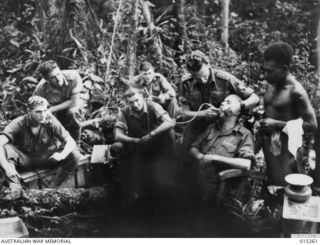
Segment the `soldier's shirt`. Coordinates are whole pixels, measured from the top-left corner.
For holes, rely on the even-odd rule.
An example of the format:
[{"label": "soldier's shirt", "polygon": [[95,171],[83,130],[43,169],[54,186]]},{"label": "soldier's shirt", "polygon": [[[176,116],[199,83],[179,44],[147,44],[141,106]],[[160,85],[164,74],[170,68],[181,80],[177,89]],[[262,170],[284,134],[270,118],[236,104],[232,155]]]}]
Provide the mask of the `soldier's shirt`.
[{"label": "soldier's shirt", "polygon": [[37,156],[45,154],[47,151],[51,151],[58,150],[59,143],[65,143],[70,135],[56,118],[51,114],[47,118],[47,122],[40,125],[40,129],[38,135],[36,136],[32,133],[31,128],[31,121],[29,115],[24,115],[17,118],[10,122],[0,134],[5,135],[9,139],[11,143],[24,153],[29,156]]},{"label": "soldier's shirt", "polygon": [[120,129],[130,137],[139,138],[146,135],[159,126],[162,122],[166,120],[170,120],[168,113],[158,104],[154,102],[150,101],[148,102],[144,102],[142,112],[139,114],[131,110],[129,106],[127,106],[121,110],[118,115],[115,127]]},{"label": "soldier's shirt", "polygon": [[247,99],[255,91],[248,87],[241,81],[234,76],[227,72],[210,68],[209,67],[210,73],[208,83],[204,84],[194,79],[190,74],[184,77],[181,86],[180,91],[180,95],[179,99],[181,103],[189,106],[190,110],[194,111],[198,110],[201,104],[205,103],[209,103],[219,108],[221,104],[226,97],[231,94],[235,94],[239,96],[243,100]]},{"label": "soldier's shirt", "polygon": [[164,76],[159,73],[154,73],[154,77],[153,79],[150,83],[146,82],[143,74],[134,77],[132,80],[132,85],[137,88],[142,90],[142,89],[146,88],[148,90],[149,94],[154,96],[158,96],[163,93],[169,93],[170,98],[171,97],[175,97],[176,94],[174,89]]},{"label": "soldier's shirt", "polygon": [[44,79],[41,80],[37,86],[33,94],[33,95],[37,95],[46,98],[51,105],[56,105],[61,103],[70,99],[73,94],[80,93],[82,89],[82,82],[81,78],[79,74],[76,70],[63,70],[61,71],[62,73],[64,78],[64,82],[62,86],[58,88],[54,87],[51,86],[49,82]]},{"label": "soldier's shirt", "polygon": [[243,158],[252,160],[254,156],[254,152],[253,137],[250,131],[244,127],[238,124],[232,129],[227,132],[221,133],[219,122],[210,125],[206,128],[204,132],[199,135],[196,140],[191,146],[196,148],[203,154],[214,154],[227,157],[236,158]]}]

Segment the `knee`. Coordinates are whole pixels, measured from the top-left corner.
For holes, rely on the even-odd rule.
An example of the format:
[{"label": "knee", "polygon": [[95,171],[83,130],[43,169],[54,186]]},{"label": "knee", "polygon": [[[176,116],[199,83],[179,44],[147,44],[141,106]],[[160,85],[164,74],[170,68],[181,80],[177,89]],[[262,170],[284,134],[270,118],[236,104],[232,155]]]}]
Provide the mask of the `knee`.
[{"label": "knee", "polygon": [[72,165],[78,166],[82,157],[82,155],[78,149],[77,149],[73,151],[69,154],[68,159],[68,161],[66,162],[70,162],[71,166]]},{"label": "knee", "polygon": [[[4,145],[5,156],[7,160],[7,161],[11,161],[18,162],[19,156],[18,152],[17,154],[17,149],[14,145],[10,144],[5,144],[7,145]],[[0,164],[2,164],[1,161]]]},{"label": "knee", "polygon": [[77,166],[79,166],[80,161],[82,157],[82,156],[79,150],[75,150],[68,155],[66,159],[61,162],[61,165],[60,165],[63,170],[71,172],[76,169]]}]

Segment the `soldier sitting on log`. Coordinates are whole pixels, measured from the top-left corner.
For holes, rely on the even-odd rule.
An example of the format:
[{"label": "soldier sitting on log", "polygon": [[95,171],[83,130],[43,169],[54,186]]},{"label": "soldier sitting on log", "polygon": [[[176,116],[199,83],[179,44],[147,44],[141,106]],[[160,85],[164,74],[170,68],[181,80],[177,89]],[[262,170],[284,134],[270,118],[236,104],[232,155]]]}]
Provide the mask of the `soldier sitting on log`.
[{"label": "soldier sitting on log", "polygon": [[15,119],[7,125],[5,129],[0,134],[0,165],[8,183],[11,193],[19,194],[21,192],[20,177],[18,171],[22,170],[47,169],[58,167],[54,182],[55,186],[60,186],[63,182],[74,169],[78,165],[81,155],[74,140],[61,124],[48,110],[48,100],[39,96],[33,96],[28,99],[28,113]]},{"label": "soldier sitting on log", "polygon": [[136,88],[130,87],[124,94],[128,105],[122,109],[118,115],[115,127],[115,139],[117,142],[113,144],[110,150],[112,157],[120,157],[121,189],[124,199],[133,202],[146,194],[146,189],[150,189],[154,182],[156,171],[153,164],[157,159],[165,157],[170,157],[170,152],[173,148],[173,129],[174,124],[166,111],[158,104],[150,100],[145,101],[140,91]]},{"label": "soldier sitting on log", "polygon": [[253,137],[250,131],[238,123],[238,119],[240,112],[234,112],[225,110],[230,104],[241,103],[241,98],[236,95],[228,95],[221,105],[219,118],[214,123],[209,125],[202,134],[201,133],[193,144],[192,143],[191,154],[197,159],[198,165],[198,179],[203,200],[209,202],[214,200],[216,196],[218,184],[218,173],[223,170],[230,168],[249,169],[251,165],[251,162],[254,157]]},{"label": "soldier sitting on log", "polygon": [[146,89],[148,92],[148,96],[151,96],[152,100],[160,104],[168,113],[171,118],[174,119],[178,116],[180,110],[177,101],[176,97],[176,93],[174,89],[164,76],[159,73],[154,72],[153,66],[148,62],[142,62],[139,67],[141,74],[135,76],[132,80],[132,85],[139,89]]}]

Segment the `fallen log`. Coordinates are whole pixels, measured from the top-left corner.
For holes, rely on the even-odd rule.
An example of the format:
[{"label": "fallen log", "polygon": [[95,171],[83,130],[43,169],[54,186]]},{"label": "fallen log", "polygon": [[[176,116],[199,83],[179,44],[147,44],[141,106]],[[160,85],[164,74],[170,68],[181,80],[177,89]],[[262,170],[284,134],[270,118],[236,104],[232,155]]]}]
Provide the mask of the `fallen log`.
[{"label": "fallen log", "polygon": [[39,189],[30,189],[23,192],[21,196],[13,200],[5,200],[0,198],[0,219],[3,218],[18,216],[23,220],[29,231],[31,237],[44,237],[53,236],[64,237],[70,235],[79,222],[83,222],[86,224],[95,223],[95,220],[105,212],[106,206],[114,201],[112,188],[108,185],[102,186],[87,188],[71,188],[49,189],[37,190]]},{"label": "fallen log", "polygon": [[[6,200],[0,197],[0,217],[8,217],[17,214],[20,216],[27,216],[32,214],[60,215],[81,210],[90,206],[95,207],[103,205],[111,199],[112,188],[109,186],[98,186],[100,187],[82,188],[71,188],[49,189],[38,190],[34,189],[27,190],[24,192],[17,198],[13,200]],[[13,212],[8,212],[5,210],[10,210]]]}]

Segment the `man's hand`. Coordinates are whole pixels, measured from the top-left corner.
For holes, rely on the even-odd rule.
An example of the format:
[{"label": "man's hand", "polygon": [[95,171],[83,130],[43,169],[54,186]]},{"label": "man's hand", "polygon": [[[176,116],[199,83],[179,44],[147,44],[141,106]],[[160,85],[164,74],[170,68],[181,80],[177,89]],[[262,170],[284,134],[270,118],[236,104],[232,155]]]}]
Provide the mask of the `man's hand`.
[{"label": "man's hand", "polygon": [[212,162],[212,161],[209,155],[207,155],[203,154],[203,155],[200,159],[200,165],[204,167],[205,166],[209,163]]},{"label": "man's hand", "polygon": [[203,110],[199,112],[198,116],[206,119],[213,119],[218,117],[219,113],[219,109],[212,106],[213,107],[208,108],[210,109]]},{"label": "man's hand", "polygon": [[144,144],[146,144],[150,142],[152,138],[151,134],[148,134],[146,135],[141,138],[139,143]]},{"label": "man's hand", "polygon": [[263,131],[271,132],[273,130],[278,129],[282,129],[285,125],[285,123],[281,123],[281,121],[270,118],[266,118],[261,120],[260,121],[260,129]]},{"label": "man's hand", "polygon": [[65,159],[65,157],[59,152],[57,152],[53,154],[50,158],[51,161],[54,161],[59,162]]},{"label": "man's hand", "polygon": [[235,115],[239,113],[241,109],[241,104],[237,102],[238,103],[234,103],[224,106],[222,110],[226,115]]}]

